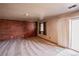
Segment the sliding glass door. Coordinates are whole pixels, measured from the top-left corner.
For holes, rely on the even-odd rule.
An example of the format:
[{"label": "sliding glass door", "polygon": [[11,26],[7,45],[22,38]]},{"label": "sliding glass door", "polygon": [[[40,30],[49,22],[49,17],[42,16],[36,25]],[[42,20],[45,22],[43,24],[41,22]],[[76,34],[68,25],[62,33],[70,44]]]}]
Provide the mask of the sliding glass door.
[{"label": "sliding glass door", "polygon": [[69,22],[69,47],[75,50],[79,51],[79,18],[74,18],[75,19],[71,19]]}]

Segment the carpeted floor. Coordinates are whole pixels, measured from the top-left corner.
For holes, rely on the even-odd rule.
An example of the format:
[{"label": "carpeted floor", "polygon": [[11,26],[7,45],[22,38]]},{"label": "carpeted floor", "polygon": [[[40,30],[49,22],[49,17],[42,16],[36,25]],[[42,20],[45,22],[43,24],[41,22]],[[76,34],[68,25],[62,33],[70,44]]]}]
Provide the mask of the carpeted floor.
[{"label": "carpeted floor", "polygon": [[0,56],[78,56],[79,54],[79,53],[72,50],[66,49],[59,47],[54,44],[42,39],[37,37],[32,37],[34,38],[20,39],[13,39],[15,40],[12,39],[4,41],[0,41]]}]

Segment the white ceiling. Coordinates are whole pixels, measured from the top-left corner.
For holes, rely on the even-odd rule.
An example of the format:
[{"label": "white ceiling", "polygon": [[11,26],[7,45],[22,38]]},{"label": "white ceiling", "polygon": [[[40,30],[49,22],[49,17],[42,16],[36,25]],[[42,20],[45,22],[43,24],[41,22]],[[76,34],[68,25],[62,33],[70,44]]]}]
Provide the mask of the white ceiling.
[{"label": "white ceiling", "polygon": [[[34,20],[39,17],[40,19],[40,20],[44,18],[44,17],[58,15],[59,14],[66,13],[66,12],[79,10],[79,5],[77,2],[77,7],[70,9],[68,9],[68,7],[73,5],[73,3],[3,3],[5,4],[1,3],[3,4],[0,3],[0,19],[5,19],[18,20]],[[28,13],[27,15],[26,17],[26,13]],[[74,4],[76,4],[75,2]]]}]

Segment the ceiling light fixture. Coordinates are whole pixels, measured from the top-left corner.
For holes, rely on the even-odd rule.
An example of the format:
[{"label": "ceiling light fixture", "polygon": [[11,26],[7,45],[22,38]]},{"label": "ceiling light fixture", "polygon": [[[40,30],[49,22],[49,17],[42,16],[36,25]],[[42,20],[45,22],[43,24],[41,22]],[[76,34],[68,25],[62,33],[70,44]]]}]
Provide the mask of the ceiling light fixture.
[{"label": "ceiling light fixture", "polygon": [[73,5],[67,8],[69,8],[70,9],[76,7],[78,5],[74,4],[76,5]]},{"label": "ceiling light fixture", "polygon": [[29,16],[29,13],[26,13],[26,16]]}]

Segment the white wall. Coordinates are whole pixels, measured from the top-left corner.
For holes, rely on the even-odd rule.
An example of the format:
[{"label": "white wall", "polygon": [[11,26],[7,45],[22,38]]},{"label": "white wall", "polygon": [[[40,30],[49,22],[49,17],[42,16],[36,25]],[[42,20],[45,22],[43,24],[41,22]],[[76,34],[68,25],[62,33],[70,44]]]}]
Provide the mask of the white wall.
[{"label": "white wall", "polygon": [[47,28],[46,26],[47,34],[48,35],[43,35],[38,33],[38,37],[39,36],[46,39],[58,44],[65,47],[69,47],[69,19],[73,18],[74,17],[79,15],[79,12],[74,12],[70,13],[67,13],[57,16],[50,18],[46,19],[47,25],[46,23]]},{"label": "white wall", "polygon": [[50,21],[46,21],[46,25],[47,35],[38,34],[38,36],[42,37],[43,38],[47,39],[55,43],[57,43],[57,20],[55,20],[51,19]]}]

